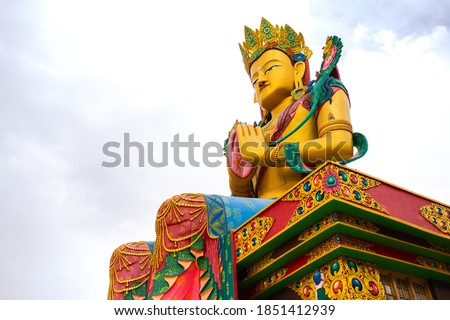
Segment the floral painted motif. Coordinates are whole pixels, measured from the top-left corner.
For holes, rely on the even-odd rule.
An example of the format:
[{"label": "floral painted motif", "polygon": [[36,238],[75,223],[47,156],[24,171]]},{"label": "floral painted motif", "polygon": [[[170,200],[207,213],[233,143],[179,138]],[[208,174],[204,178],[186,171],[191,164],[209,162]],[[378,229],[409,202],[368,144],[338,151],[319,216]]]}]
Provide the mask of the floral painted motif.
[{"label": "floral painted motif", "polygon": [[259,217],[254,219],[247,224],[237,232],[234,236],[235,241],[236,245],[236,261],[239,261],[258,248],[262,244],[264,239],[271,228],[273,224],[275,219],[271,217]]},{"label": "floral painted motif", "polygon": [[332,62],[334,58],[336,55],[337,50],[336,46],[332,46],[329,52],[326,56],[323,63],[323,68],[324,70],[328,68]]},{"label": "floral painted motif", "polygon": [[328,193],[332,192],[336,192],[340,190],[340,181],[338,176],[336,172],[331,168],[329,168],[325,173],[322,180],[322,187],[324,191]]},{"label": "floral painted motif", "polygon": [[290,285],[289,288],[296,292],[299,297],[303,300],[325,299],[340,300],[379,300],[384,299],[384,291],[382,283],[380,279],[380,275],[375,264],[348,257],[340,257],[335,259],[318,269],[304,276]]},{"label": "floral painted motif", "polygon": [[433,204],[425,206],[419,209],[421,215],[427,220],[431,223],[443,233],[450,234],[450,208],[434,203]]},{"label": "floral painted motif", "polygon": [[322,219],[320,222],[316,223],[304,231],[296,238],[300,241],[305,241],[312,238],[317,234],[327,229],[337,223],[342,223],[348,225],[354,226],[360,229],[366,230],[374,232],[378,232],[380,230],[377,226],[370,222],[359,218],[355,218],[346,214],[343,214],[336,212]]},{"label": "floral painted motif", "polygon": [[352,202],[377,211],[385,214],[389,214],[372,196],[364,191],[377,186],[381,184],[378,181],[335,165],[331,164],[323,167],[321,170],[312,174],[289,193],[281,199],[284,201],[300,201],[289,222],[291,224],[297,221],[320,205],[333,198],[337,198]]},{"label": "floral painted motif", "polygon": [[272,286],[276,283],[283,279],[286,276],[287,272],[287,268],[283,268],[279,270],[278,270],[262,280],[256,285],[256,290],[257,292],[261,292]]},{"label": "floral painted motif", "polygon": [[319,77],[323,75],[326,72],[331,72],[335,67],[341,55],[343,46],[340,38],[336,36],[329,36],[326,41],[326,45],[323,48],[323,61],[321,67],[320,74],[319,72]]},{"label": "floral painted motif", "polygon": [[435,260],[420,256],[418,256],[416,260],[417,260],[418,263],[424,266],[426,266],[432,269],[438,270],[442,272],[450,273],[450,264],[446,264],[446,263]]},{"label": "floral painted motif", "polygon": [[355,238],[343,235],[337,234],[325,241],[320,245],[306,253],[307,256],[309,256],[308,263],[318,259],[322,257],[328,253],[341,246],[352,248],[362,251],[373,253],[376,253],[370,248],[374,245],[372,243]]},{"label": "floral painted motif", "polygon": [[264,269],[267,265],[271,264],[275,259],[272,258],[273,252],[270,252],[270,253],[266,255],[258,260],[253,264],[250,265],[247,269],[247,273],[246,278],[250,277],[256,274],[260,271]]}]

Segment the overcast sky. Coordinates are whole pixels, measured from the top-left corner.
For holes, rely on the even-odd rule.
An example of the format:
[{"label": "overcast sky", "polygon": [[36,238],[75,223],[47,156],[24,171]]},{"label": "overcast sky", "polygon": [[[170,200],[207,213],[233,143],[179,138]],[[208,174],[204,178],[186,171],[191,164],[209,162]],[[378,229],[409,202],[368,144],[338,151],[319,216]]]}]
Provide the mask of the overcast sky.
[{"label": "overcast sky", "polygon": [[187,163],[185,167],[175,167],[173,153],[169,147],[168,167],[139,166],[137,154],[132,151],[130,167],[105,168],[102,161],[113,161],[102,152],[103,144],[112,141],[123,145],[125,133],[129,133],[131,140],[142,143],[153,142],[155,160],[161,159],[163,142],[172,142],[176,134],[184,142],[192,134],[201,147],[195,150],[195,160],[201,162],[203,146],[209,142],[222,143],[235,120],[253,122],[259,115],[248,76],[244,70],[237,44],[242,41],[244,24],[256,29],[262,16],[274,24],[287,24],[302,32],[309,47],[315,52],[311,60],[313,72],[319,68],[322,47],[327,36],[335,34],[343,39],[344,49],[340,64],[341,77],[351,95],[353,130],[366,134],[370,143],[366,157],[349,165],[371,175],[444,203],[450,204],[449,172],[450,104],[448,84],[450,77],[449,1],[313,1],[242,1],[238,3],[206,1],[30,1],[0,0],[0,240],[2,244],[2,257],[0,265],[1,299],[107,299],[109,257],[115,248],[123,242],[154,239],[154,221],[157,208],[167,198],[180,192],[197,192],[229,195],[224,158],[213,158],[223,164],[215,168],[190,166],[186,152],[179,157]]}]

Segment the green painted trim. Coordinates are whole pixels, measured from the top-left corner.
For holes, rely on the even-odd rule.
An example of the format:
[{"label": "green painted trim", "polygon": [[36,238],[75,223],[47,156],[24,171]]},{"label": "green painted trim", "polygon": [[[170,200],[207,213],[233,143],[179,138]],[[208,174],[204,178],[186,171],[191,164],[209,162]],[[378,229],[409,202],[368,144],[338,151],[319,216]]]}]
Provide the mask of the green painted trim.
[{"label": "green painted trim", "polygon": [[438,270],[428,268],[424,266],[419,266],[393,259],[367,252],[362,251],[344,246],[340,246],[321,257],[300,268],[299,269],[270,287],[252,297],[247,297],[250,299],[266,299],[268,298],[282,288],[289,286],[289,284],[293,283],[308,273],[309,273],[338,257],[343,256],[357,259],[377,264],[380,270],[393,271],[409,276],[425,279],[434,279],[448,283],[450,283],[450,274],[441,272]]},{"label": "green painted trim", "polygon": [[276,248],[283,244],[288,240],[298,235],[312,225],[320,221],[326,216],[340,210],[334,210],[330,211],[330,209],[324,205],[328,202],[324,202],[324,204],[313,211],[305,215],[303,219],[299,220],[294,223],[290,225],[267,241],[262,244],[259,248],[248,255],[237,263],[237,268],[238,272],[242,270],[247,266],[252,264],[264,256],[268,254]]},{"label": "green painted trim", "polygon": [[288,263],[300,256],[303,255],[337,233],[338,233],[335,226],[326,229],[319,233],[314,237],[302,242],[298,245],[279,257],[271,263],[265,266],[263,270],[245,279],[238,284],[239,289],[245,289],[273,273],[274,272],[284,267]]},{"label": "green painted trim", "polygon": [[335,222],[334,224],[320,232],[311,238],[299,243],[288,251],[275,259],[273,262],[267,265],[259,272],[239,282],[239,290],[245,289],[266,277],[272,273],[282,268],[288,263],[292,261],[299,256],[303,255],[329,238],[336,234],[346,235],[377,244],[383,245],[418,255],[450,264],[450,255],[445,253],[416,245],[367,230],[357,228],[356,226],[350,225],[343,222]]},{"label": "green painted trim", "polygon": [[365,208],[357,204],[347,202],[339,199],[334,198],[329,200],[322,205],[306,215],[303,219],[297,221],[269,240],[256,250],[237,263],[237,268],[238,272],[242,270],[247,266],[252,264],[278,247],[286,241],[299,234],[315,223],[317,223],[326,216],[336,212],[340,212],[372,222],[378,225],[387,227],[400,232],[414,234],[415,237],[419,238],[449,247],[450,247],[450,238],[433,233],[429,231],[394,219],[388,215]]},{"label": "green painted trim", "polygon": [[372,262],[378,265],[381,270],[393,271],[407,276],[420,278],[425,279],[433,279],[448,283],[450,283],[450,273],[442,272],[436,269],[432,269],[425,266],[412,264],[404,261],[394,259],[384,256],[376,254],[375,255],[370,253],[357,250],[346,247],[344,247],[347,253],[343,254],[346,255],[353,254],[353,256],[361,260]]},{"label": "green painted trim", "polygon": [[279,290],[285,287],[294,282],[308,273],[312,272],[320,267],[325,264],[338,257],[343,255],[341,252],[342,247],[338,247],[327,254],[307,264],[299,269],[295,272],[289,275],[265,290],[256,295],[252,297],[247,297],[250,299],[265,299]]},{"label": "green painted trim", "polygon": [[450,236],[441,235],[420,227],[402,221],[389,215],[381,213],[375,211],[347,201],[335,198],[328,203],[340,209],[338,210],[334,209],[333,212],[342,212],[369,221],[373,222],[378,225],[383,226],[408,234],[408,233],[412,234],[416,237],[439,244],[450,247]]},{"label": "green painted trim", "polygon": [[372,232],[368,230],[359,229],[347,224],[342,223],[342,228],[339,233],[347,234],[351,236],[360,238],[360,239],[393,248],[412,253],[417,255],[426,257],[446,263],[450,264],[450,255],[440,251],[429,248],[424,247],[401,240],[394,238],[381,234]]}]

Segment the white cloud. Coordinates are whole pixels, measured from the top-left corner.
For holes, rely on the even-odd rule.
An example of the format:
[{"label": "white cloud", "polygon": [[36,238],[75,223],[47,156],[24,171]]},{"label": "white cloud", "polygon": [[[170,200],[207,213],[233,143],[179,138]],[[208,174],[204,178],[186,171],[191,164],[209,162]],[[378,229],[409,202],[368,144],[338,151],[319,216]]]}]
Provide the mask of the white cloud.
[{"label": "white cloud", "polygon": [[432,174],[434,166],[446,160],[450,152],[444,147],[450,134],[450,129],[444,124],[450,116],[448,103],[442,94],[446,89],[446,78],[450,73],[450,67],[447,59],[438,52],[443,49],[439,45],[448,35],[447,28],[438,26],[430,33],[419,37],[407,36],[398,40],[392,31],[384,30],[370,36],[370,32],[365,32],[365,41],[375,41],[379,43],[379,49],[375,50],[356,49],[348,52],[342,68],[348,70],[345,75],[346,85],[354,89],[351,93],[355,126],[368,136],[370,148],[368,156],[359,163],[365,171],[409,189],[448,203],[448,189],[441,175]]}]

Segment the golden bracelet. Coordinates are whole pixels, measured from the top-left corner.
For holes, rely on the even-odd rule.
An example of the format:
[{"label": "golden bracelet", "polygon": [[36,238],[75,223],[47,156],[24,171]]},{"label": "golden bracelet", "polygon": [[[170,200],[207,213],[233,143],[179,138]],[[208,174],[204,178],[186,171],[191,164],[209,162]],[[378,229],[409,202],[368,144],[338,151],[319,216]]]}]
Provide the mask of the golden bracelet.
[{"label": "golden bracelet", "polygon": [[264,162],[265,166],[269,167],[273,166],[270,159],[270,148],[267,148],[267,149],[264,154]]},{"label": "golden bracelet", "polygon": [[278,166],[278,161],[280,146],[276,146],[274,149],[273,154],[273,159],[272,159],[275,164],[275,166]]},{"label": "golden bracelet", "polygon": [[277,146],[273,148],[269,148],[265,151],[264,158],[265,163],[267,167],[277,167],[278,165],[279,157],[280,145]]}]

